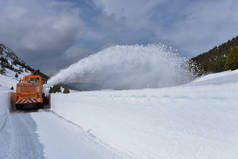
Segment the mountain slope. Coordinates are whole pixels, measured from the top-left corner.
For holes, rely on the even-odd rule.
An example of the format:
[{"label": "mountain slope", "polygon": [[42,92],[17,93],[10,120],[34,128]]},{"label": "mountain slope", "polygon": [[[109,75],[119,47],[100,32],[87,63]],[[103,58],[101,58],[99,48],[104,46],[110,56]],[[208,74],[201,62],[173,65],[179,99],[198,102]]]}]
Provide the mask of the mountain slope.
[{"label": "mountain slope", "polygon": [[[14,53],[11,49],[7,47],[3,44],[0,44],[0,74],[5,75],[5,76],[13,78],[18,79],[22,78],[24,75],[30,74],[35,71],[35,69],[28,65]],[[49,77],[41,72],[38,73],[45,79],[43,80],[47,80]]]},{"label": "mountain slope", "polygon": [[4,45],[2,44],[0,44],[0,64],[2,69],[5,69],[5,74],[3,71],[3,74],[9,75],[10,72],[14,72],[18,74],[30,73],[34,69],[27,65],[26,64],[24,61],[17,57],[15,53],[10,49]]},{"label": "mountain slope", "polygon": [[231,50],[232,47],[237,46],[238,46],[238,36],[236,37],[235,37],[231,40],[229,40],[226,42],[218,46],[216,46],[212,49],[195,57],[194,57],[191,59],[197,66],[200,70],[198,70],[198,72],[200,75],[210,73],[215,73],[225,71],[224,67],[227,56]]}]

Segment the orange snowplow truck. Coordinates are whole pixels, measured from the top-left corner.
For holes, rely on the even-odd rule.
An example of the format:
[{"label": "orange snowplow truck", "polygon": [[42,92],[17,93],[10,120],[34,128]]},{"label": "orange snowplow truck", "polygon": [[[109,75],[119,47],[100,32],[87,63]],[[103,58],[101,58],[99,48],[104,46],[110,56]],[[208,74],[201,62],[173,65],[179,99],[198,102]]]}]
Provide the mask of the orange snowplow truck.
[{"label": "orange snowplow truck", "polygon": [[28,75],[23,77],[23,79],[19,82],[17,83],[16,88],[16,92],[10,92],[10,96],[11,110],[14,111],[20,109],[33,109],[46,108],[50,108],[50,95],[46,96],[45,92],[43,87],[42,80],[41,76],[32,74],[33,75]]}]

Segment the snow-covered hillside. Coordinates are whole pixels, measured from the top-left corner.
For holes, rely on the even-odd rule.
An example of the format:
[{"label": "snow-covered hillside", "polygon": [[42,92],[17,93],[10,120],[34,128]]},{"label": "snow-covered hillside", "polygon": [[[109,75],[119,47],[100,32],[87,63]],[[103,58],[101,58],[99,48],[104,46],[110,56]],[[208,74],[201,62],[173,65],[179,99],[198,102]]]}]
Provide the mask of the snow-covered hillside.
[{"label": "snow-covered hillside", "polygon": [[[22,79],[23,76],[31,74],[31,73],[36,70],[34,69],[28,65],[21,59],[9,48],[2,44],[0,44],[0,82],[0,86],[6,86],[8,87],[15,86],[16,81]],[[41,76],[45,79],[49,78],[44,74],[40,72],[39,72]]]},{"label": "snow-covered hillside", "polygon": [[29,66],[21,59],[17,56],[16,55],[13,51],[4,45],[2,44],[0,44],[0,66],[1,74],[14,77],[16,74],[17,73],[18,75],[27,74],[31,73],[31,72],[33,69]]},{"label": "snow-covered hillside", "polygon": [[4,45],[2,44],[0,44],[0,86],[8,87],[9,88],[13,86],[14,88],[18,79],[20,79],[25,75],[31,74],[31,72],[33,69],[29,66],[22,60],[18,57],[16,55],[13,51]]},{"label": "snow-covered hillside", "polygon": [[14,63],[12,62],[17,61],[19,63],[26,63],[18,57],[16,55],[11,49],[2,44],[0,44],[0,53],[1,57],[0,55],[1,58],[5,58],[9,63]]},{"label": "snow-covered hillside", "polygon": [[53,95],[52,101],[53,111],[64,118],[80,126],[86,132],[96,137],[97,140],[103,143],[108,147],[118,152],[129,156],[136,159],[156,159],[160,158],[167,159],[193,159],[197,158],[202,159],[214,158],[219,159],[236,159],[238,155],[238,93],[238,71],[229,71],[221,73],[205,76],[190,83],[185,85],[175,87],[156,89],[130,90],[128,91],[98,91],[73,93],[66,95],[61,94]]}]

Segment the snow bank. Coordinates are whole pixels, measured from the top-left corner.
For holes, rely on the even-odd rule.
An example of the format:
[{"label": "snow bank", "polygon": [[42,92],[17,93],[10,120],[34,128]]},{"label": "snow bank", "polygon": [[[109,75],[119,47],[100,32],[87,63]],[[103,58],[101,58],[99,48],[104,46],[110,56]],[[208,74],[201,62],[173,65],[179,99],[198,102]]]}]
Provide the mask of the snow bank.
[{"label": "snow bank", "polygon": [[0,73],[0,88],[1,86],[9,89],[13,86],[15,88],[17,81],[15,78],[9,76],[1,75]]},{"label": "snow bank", "polygon": [[8,106],[7,108],[8,104],[8,99],[7,101],[8,97],[6,91],[2,91],[4,90],[1,86],[0,89],[0,102],[1,100],[0,105],[0,132],[4,127],[4,125],[6,122],[8,115],[9,111],[8,113]]},{"label": "snow bank", "polygon": [[51,159],[89,159],[120,159],[116,155],[106,149],[101,145],[94,142],[96,141],[89,137],[78,127],[68,122],[56,115],[52,113],[48,112],[41,112],[39,113],[31,113],[32,118],[33,118],[37,125],[37,132],[39,136],[41,142],[44,146],[44,153],[46,158]]},{"label": "snow bank", "polygon": [[210,74],[206,76],[204,76],[193,81],[194,82],[189,83],[189,85],[214,85],[223,84],[232,83],[236,83],[238,78],[238,70],[233,70],[235,71],[228,71],[219,73],[211,74]]},{"label": "snow bank", "polygon": [[[209,82],[198,83],[205,80],[206,76],[201,80],[184,86],[169,88],[120,91],[98,91],[73,93],[65,95],[61,94],[53,95],[52,100],[53,111],[67,119],[79,125],[87,132],[95,136],[103,143],[119,152],[126,154],[136,159],[156,159],[160,158],[165,159],[192,159],[199,158],[206,159],[211,158],[222,159],[227,158],[232,159],[236,159],[238,155],[238,106],[237,102],[238,96],[237,92],[238,88],[237,72],[231,75],[227,71],[222,77],[210,78]],[[223,82],[217,84],[218,79],[222,79]]]},{"label": "snow bank", "polygon": [[8,147],[9,149],[10,144],[10,140],[9,140],[11,136],[9,132],[10,128],[9,127],[8,121],[9,122],[8,118],[9,114],[8,107],[8,95],[7,90],[3,89],[5,88],[0,87],[0,148],[0,158],[8,158],[9,151]]}]

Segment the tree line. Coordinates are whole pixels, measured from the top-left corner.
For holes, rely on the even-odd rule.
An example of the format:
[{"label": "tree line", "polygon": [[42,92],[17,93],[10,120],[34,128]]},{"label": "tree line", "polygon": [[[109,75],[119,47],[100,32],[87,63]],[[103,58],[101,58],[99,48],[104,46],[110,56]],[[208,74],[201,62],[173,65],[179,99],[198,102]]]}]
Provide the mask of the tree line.
[{"label": "tree line", "polygon": [[190,63],[190,67],[194,67],[191,69],[195,70],[198,76],[210,73],[214,73],[221,72],[228,70],[233,70],[238,69],[238,36],[218,46],[216,46],[212,49],[195,57],[191,58]]}]

